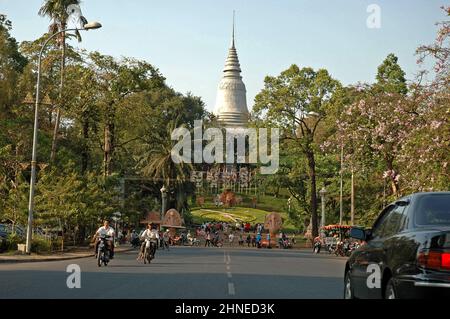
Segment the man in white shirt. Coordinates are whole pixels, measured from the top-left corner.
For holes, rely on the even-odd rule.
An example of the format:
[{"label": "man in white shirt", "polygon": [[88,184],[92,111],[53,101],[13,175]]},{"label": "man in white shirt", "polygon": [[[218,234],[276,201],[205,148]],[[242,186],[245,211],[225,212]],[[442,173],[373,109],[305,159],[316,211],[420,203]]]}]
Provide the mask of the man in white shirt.
[{"label": "man in white shirt", "polygon": [[[148,224],[146,229],[140,236],[143,241],[139,255],[137,259],[142,259],[144,255],[145,246],[146,244],[146,240],[150,240],[155,246],[158,245],[159,235],[158,230],[153,228],[153,224]],[[154,251],[153,254],[154,256]]]},{"label": "man in white shirt", "polygon": [[[113,259],[114,255],[114,240],[115,232],[113,228],[109,226],[109,221],[105,219],[104,224],[104,225],[99,228],[96,232],[94,236],[94,239],[96,239],[103,236],[106,236],[106,242],[110,251],[110,259]],[[99,240],[97,240],[95,246],[95,254],[97,255],[98,250]]]}]

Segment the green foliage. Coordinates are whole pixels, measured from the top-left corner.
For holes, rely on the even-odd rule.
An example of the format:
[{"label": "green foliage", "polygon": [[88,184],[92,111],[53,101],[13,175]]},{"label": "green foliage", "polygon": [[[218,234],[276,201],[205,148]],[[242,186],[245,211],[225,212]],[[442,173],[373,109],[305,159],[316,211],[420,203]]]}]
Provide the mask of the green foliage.
[{"label": "green foliage", "polygon": [[[295,64],[276,77],[266,76],[264,89],[256,96],[254,110],[257,120],[263,121],[260,125],[264,125],[284,127],[282,145],[286,159],[283,164],[284,168],[279,175],[289,174],[285,182],[291,194],[297,201],[300,208],[299,213],[307,212],[311,215],[314,235],[318,234],[317,203],[316,196],[317,188],[316,165],[318,130],[322,129],[319,124],[325,120],[337,107],[341,100],[340,96],[341,86],[339,82],[331,77],[327,70],[321,69],[315,71],[311,68],[306,67],[301,69]],[[304,187],[306,179],[309,183],[309,188]],[[299,154],[303,154],[304,158],[299,158]]]},{"label": "green foliage", "polygon": [[34,236],[32,240],[31,247],[31,252],[38,253],[36,254],[47,253],[51,251],[52,251],[52,243],[48,240],[47,239],[40,236]]},{"label": "green foliage", "polygon": [[377,85],[375,87],[383,92],[388,93],[392,93],[407,94],[407,86],[405,77],[405,73],[402,69],[398,63],[398,57],[391,53],[386,58],[383,62],[378,68],[378,72],[376,77],[377,81]]},{"label": "green foliage", "polygon": [[18,235],[16,234],[9,234],[6,239],[6,250],[10,250],[13,251],[17,250],[17,244],[23,244],[25,240]]},{"label": "green foliage", "polygon": [[[350,212],[350,176],[353,171],[356,186],[355,203],[357,224],[370,225],[384,204],[400,195],[422,190],[448,190],[450,153],[449,92],[449,22],[443,22],[435,44],[419,48],[420,57],[429,56],[436,58],[436,79],[426,85],[417,80],[408,86],[396,55],[390,54],[379,66],[375,84],[344,87],[325,70],[293,65],[277,76],[267,76],[262,90],[255,98],[253,126],[283,127],[278,174],[268,177],[259,176],[265,195],[258,194],[257,207],[267,211],[279,211],[295,229],[305,230],[320,203],[317,192],[324,185],[327,189],[326,216],[329,223],[339,221],[339,192],[340,148],[344,146],[344,221],[348,221]],[[191,130],[195,119],[203,119],[206,126],[215,124],[215,117],[206,111],[201,99],[188,93],[184,95],[169,87],[157,67],[145,61],[129,58],[116,59],[98,52],[85,52],[66,45],[64,91],[60,91],[61,71],[61,43],[66,40],[59,38],[44,50],[41,93],[43,99],[39,108],[38,165],[35,225],[59,229],[83,242],[98,225],[99,221],[117,211],[122,212],[123,219],[132,225],[139,222],[144,212],[160,209],[160,189],[164,182],[168,190],[168,206],[183,212],[186,223],[197,216],[189,211],[188,198],[195,193],[194,185],[188,182],[193,165],[175,165],[171,159],[170,152],[174,144],[170,135],[173,128],[183,126]],[[67,19],[66,7],[78,0],[46,0],[39,13],[51,19],[50,32],[37,39],[19,44],[11,35],[12,23],[0,13],[0,220],[26,224],[30,170],[31,139],[33,124],[37,56],[43,42],[49,35],[63,27]],[[61,107],[63,116],[59,132],[56,162],[50,163],[50,156],[56,107]],[[38,237],[33,247],[40,251],[49,250],[49,242]],[[244,196],[243,206],[251,207],[251,196]],[[121,183],[121,179],[130,176],[138,178]],[[385,172],[392,174],[383,179]]]}]

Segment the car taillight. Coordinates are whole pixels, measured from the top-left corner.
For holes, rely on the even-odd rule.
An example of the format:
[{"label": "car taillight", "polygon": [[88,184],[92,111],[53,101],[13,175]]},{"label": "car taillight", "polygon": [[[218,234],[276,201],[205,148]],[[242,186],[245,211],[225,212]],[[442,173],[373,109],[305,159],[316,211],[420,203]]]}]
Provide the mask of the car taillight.
[{"label": "car taillight", "polygon": [[450,270],[450,253],[443,253],[441,257],[442,258],[441,261],[441,266],[442,268]]},{"label": "car taillight", "polygon": [[446,252],[438,251],[421,251],[418,256],[418,263],[421,267],[429,269],[440,270],[450,270],[450,253]]}]

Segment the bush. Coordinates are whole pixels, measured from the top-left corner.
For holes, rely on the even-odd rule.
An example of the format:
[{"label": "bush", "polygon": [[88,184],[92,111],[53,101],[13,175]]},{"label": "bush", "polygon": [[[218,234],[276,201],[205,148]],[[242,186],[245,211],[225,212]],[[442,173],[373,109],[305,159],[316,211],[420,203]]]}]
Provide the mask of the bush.
[{"label": "bush", "polygon": [[0,238],[0,253],[2,253],[6,251],[7,251],[7,246],[8,248],[7,241],[5,238],[1,237]]},{"label": "bush", "polygon": [[52,250],[57,251],[61,250],[62,242],[62,237],[59,237],[52,239],[51,244],[51,246],[50,246]]},{"label": "bush", "polygon": [[51,251],[51,242],[44,238],[39,236],[35,236],[32,241],[31,246],[31,251],[36,253],[49,252]]},{"label": "bush", "polygon": [[25,242],[23,238],[20,236],[16,234],[12,234],[12,233],[8,235],[7,240],[7,250],[17,250],[17,246],[18,244],[22,244]]},{"label": "bush", "polygon": [[185,210],[183,213],[183,218],[186,226],[187,225],[192,225],[193,221],[193,216],[190,210]]}]

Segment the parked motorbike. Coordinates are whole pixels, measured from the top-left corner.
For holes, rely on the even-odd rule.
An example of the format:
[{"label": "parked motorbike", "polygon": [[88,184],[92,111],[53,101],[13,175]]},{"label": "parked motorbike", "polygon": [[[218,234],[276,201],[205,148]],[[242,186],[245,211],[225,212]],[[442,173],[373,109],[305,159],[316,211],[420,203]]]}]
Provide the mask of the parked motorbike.
[{"label": "parked motorbike", "polygon": [[106,267],[110,260],[110,251],[108,248],[107,240],[111,238],[111,236],[107,236],[103,235],[99,237],[99,241],[97,255],[97,263],[100,268],[102,264]]}]

